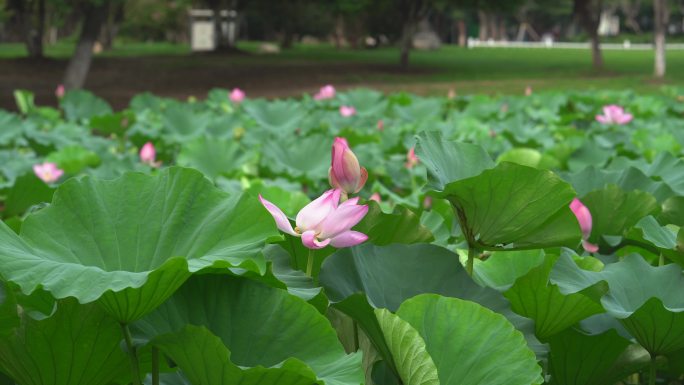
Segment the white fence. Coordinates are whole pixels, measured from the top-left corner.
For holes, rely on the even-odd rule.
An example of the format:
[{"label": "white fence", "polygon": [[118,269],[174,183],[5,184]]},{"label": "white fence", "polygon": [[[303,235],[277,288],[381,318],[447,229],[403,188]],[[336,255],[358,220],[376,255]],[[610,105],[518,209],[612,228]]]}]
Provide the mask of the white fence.
[{"label": "white fence", "polygon": [[[575,49],[590,49],[591,46],[589,42],[558,42],[548,39],[539,42],[519,41],[499,41],[489,40],[483,41],[473,38],[468,38],[467,45],[468,49],[477,48],[541,48],[548,49],[552,48]],[[646,44],[642,43],[636,44],[631,43],[627,40],[622,43],[601,43],[601,49],[614,50],[654,50],[653,44]],[[680,50],[684,48],[684,43],[672,43],[666,45],[666,49]]]}]

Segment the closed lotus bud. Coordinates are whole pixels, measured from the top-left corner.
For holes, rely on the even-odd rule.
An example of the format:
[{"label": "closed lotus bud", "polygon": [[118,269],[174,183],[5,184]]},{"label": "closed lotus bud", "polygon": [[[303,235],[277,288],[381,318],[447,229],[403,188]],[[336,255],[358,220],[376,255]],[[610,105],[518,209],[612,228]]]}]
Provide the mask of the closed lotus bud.
[{"label": "closed lotus bud", "polygon": [[357,158],[348,145],[346,138],[336,137],[332,147],[332,157],[331,166],[329,170],[329,181],[332,187],[341,189],[346,194],[353,194],[359,192],[365,184],[368,176],[366,169],[361,167]]}]

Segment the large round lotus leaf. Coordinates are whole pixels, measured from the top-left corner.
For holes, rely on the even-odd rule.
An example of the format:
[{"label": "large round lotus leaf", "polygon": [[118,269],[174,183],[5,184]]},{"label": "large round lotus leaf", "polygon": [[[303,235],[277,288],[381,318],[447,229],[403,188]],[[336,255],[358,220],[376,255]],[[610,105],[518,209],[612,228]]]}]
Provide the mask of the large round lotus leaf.
[{"label": "large round lotus leaf", "polygon": [[684,279],[680,265],[672,264],[660,267],[650,266],[639,254],[631,254],[619,262],[607,265],[602,271],[597,272],[581,270],[570,256],[561,256],[551,273],[551,282],[555,283],[565,295],[584,290],[600,281],[606,281],[610,289],[601,299],[601,303],[608,313],[619,319],[628,331],[652,354],[665,354],[684,348],[684,298],[681,294],[684,290]]},{"label": "large round lotus leaf", "polygon": [[125,322],[138,318],[153,309],[171,295],[191,273],[209,266],[238,267],[264,274],[266,267],[262,257],[255,257],[267,238],[277,236],[272,220],[256,199],[245,196],[230,197],[215,187],[197,171],[175,167],[163,170],[156,177],[131,172],[116,180],[99,180],[88,177],[69,180],[56,191],[53,204],[27,217],[18,236],[5,225],[0,223],[0,272],[5,279],[17,283],[26,294],[41,286],[57,298],[76,297],[82,304],[97,300],[120,321]]},{"label": "large round lotus leaf", "polygon": [[9,336],[0,338],[0,368],[19,384],[26,385],[107,385],[131,378],[128,358],[121,347],[122,334],[119,324],[95,304],[79,305],[73,298],[60,301],[56,312],[51,317],[40,320],[33,319],[25,312],[21,323]]},{"label": "large round lotus leaf", "polygon": [[[305,363],[327,384],[344,385],[359,384],[364,380],[360,354],[346,355],[329,321],[311,305],[281,289],[274,288],[251,280],[225,275],[202,275],[194,275],[166,302],[133,325],[141,338],[153,339],[157,336],[180,331],[187,325],[203,326],[219,338],[231,353],[229,362],[244,367],[275,366],[286,360],[294,358]],[[192,366],[201,366],[193,370],[209,370],[226,365],[221,355],[193,356]],[[170,354],[175,361],[176,352]],[[177,354],[184,354],[180,347]]]},{"label": "large round lotus leaf", "polygon": [[249,116],[253,118],[259,126],[278,136],[286,136],[292,133],[306,114],[306,110],[300,107],[298,103],[293,100],[279,100],[275,101],[257,100],[247,100],[242,105]]},{"label": "large round lotus leaf", "polygon": [[278,174],[282,174],[296,177],[303,176],[312,180],[319,180],[327,175],[328,168],[330,167],[330,148],[326,145],[330,141],[328,138],[318,135],[302,138],[293,136],[277,140],[273,140],[267,141],[264,145],[262,166],[268,168]]},{"label": "large round lotus leaf", "polygon": [[239,169],[246,161],[250,154],[245,152],[237,142],[230,140],[201,136],[189,142],[184,143],[177,159],[178,165],[195,168],[199,170],[209,178],[214,179],[220,175],[232,173]]},{"label": "large round lotus leaf", "polygon": [[424,341],[427,350],[438,370],[440,385],[470,385],[474,384],[489,385],[526,385],[542,383],[541,371],[535,355],[528,347],[522,334],[513,327],[503,316],[472,302],[454,298],[443,297],[433,294],[423,294],[408,300],[402,304],[396,314],[411,325],[420,335]]}]

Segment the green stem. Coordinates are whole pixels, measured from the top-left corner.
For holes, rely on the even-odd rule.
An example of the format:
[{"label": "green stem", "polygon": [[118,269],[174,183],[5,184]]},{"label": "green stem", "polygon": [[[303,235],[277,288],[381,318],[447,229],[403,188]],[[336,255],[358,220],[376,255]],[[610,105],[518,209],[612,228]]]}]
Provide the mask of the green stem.
[{"label": "green stem", "polygon": [[129,329],[127,323],[120,323],[121,328],[127,348],[129,357],[130,358],[132,379],[133,381],[133,385],[141,385],[139,365],[136,351],[132,341],[132,337]]},{"label": "green stem", "polygon": [[655,385],[656,383],[656,374],[657,376],[656,369],[656,357],[655,355],[651,355],[650,367],[649,372],[649,385]]},{"label": "green stem", "polygon": [[359,342],[359,338],[358,325],[356,320],[353,320],[353,326],[354,346],[354,351],[358,351],[360,346]]},{"label": "green stem", "polygon": [[152,385],[158,385],[160,384],[159,375],[159,352],[157,347],[156,346],[152,348]]},{"label": "green stem", "polygon": [[659,256],[659,262],[658,266],[664,266],[665,264],[665,259],[663,254],[661,253]]},{"label": "green stem", "polygon": [[475,248],[469,247],[468,252],[468,258],[466,268],[467,273],[472,277],[474,268],[474,263],[475,255],[477,252]]},{"label": "green stem", "polygon": [[313,249],[309,249],[307,261],[306,275],[309,277],[312,277],[313,264],[314,258],[314,251]]}]

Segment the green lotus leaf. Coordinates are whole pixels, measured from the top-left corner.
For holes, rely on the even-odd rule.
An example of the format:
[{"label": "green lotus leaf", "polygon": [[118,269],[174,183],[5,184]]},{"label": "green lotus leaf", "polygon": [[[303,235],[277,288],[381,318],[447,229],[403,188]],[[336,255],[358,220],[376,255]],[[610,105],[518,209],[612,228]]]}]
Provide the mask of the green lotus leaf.
[{"label": "green lotus leaf", "polygon": [[63,169],[66,173],[73,174],[77,174],[87,167],[97,167],[101,162],[100,157],[95,153],[80,146],[74,145],[62,148],[61,149],[48,155],[45,161],[56,163],[59,168]]},{"label": "green lotus leaf", "polygon": [[14,185],[8,189],[5,199],[5,209],[3,215],[7,217],[22,215],[33,206],[46,202],[51,202],[55,189],[51,187],[37,177],[32,173],[28,173],[16,179]]},{"label": "green lotus leaf", "polygon": [[428,171],[429,187],[439,191],[444,190],[445,186],[449,183],[478,175],[486,169],[493,167],[494,163],[487,153],[480,146],[476,145],[445,140],[439,132],[422,132],[417,137],[416,153]]},{"label": "green lotus leaf", "polygon": [[477,259],[474,262],[474,272],[473,277],[475,281],[484,286],[487,286],[502,292],[508,290],[515,282],[520,277],[524,276],[532,269],[543,263],[545,259],[543,250],[521,250],[519,251],[500,251],[492,252],[490,256],[484,261]]},{"label": "green lotus leaf", "polygon": [[684,279],[680,265],[672,264],[660,267],[650,266],[639,254],[630,254],[621,261],[607,265],[602,271],[597,272],[582,270],[568,255],[561,255],[551,274],[551,282],[555,283],[564,294],[579,292],[601,281],[605,281],[610,289],[601,299],[602,306],[609,314],[618,319],[646,350],[653,355],[668,354],[684,347],[684,299],[680,294],[684,289]]},{"label": "green lotus leaf", "polygon": [[677,234],[674,230],[664,226],[661,226],[654,217],[649,215],[641,219],[634,227],[637,229],[641,230],[643,238],[658,248],[673,249],[677,246],[676,237],[677,239]]},{"label": "green lotus leaf", "polygon": [[398,117],[407,121],[411,121],[422,122],[428,120],[438,120],[441,116],[443,103],[440,99],[432,98],[424,98],[414,97],[409,105],[404,106],[396,105],[394,106],[394,110]]},{"label": "green lotus leaf", "polygon": [[613,329],[597,335],[588,335],[574,329],[570,328],[565,331],[552,337],[550,341],[551,349],[549,357],[549,371],[551,375],[551,385],[597,385],[614,384],[625,378],[628,374],[636,373],[646,368],[650,361],[650,356],[645,350],[637,345],[631,345],[630,341],[621,336]]},{"label": "green lotus leaf", "polygon": [[199,111],[193,108],[192,105],[172,101],[170,106],[163,110],[161,119],[163,124],[164,139],[176,143],[184,144],[188,141],[200,136],[204,134],[211,120],[211,114],[207,111]]},{"label": "green lotus leaf", "polygon": [[130,378],[130,367],[127,356],[121,348],[122,332],[119,324],[96,304],[80,305],[73,299],[66,299],[59,302],[57,310],[51,317],[36,321],[24,312],[21,324],[8,336],[0,337],[0,368],[19,384],[30,385],[62,384],[67,385],[108,385],[114,383],[127,383]]},{"label": "green lotus leaf", "polygon": [[237,142],[229,140],[201,136],[184,144],[178,156],[177,161],[178,165],[182,166],[195,168],[199,170],[212,180],[221,175],[228,175],[238,170],[245,163],[250,154],[245,152]]},{"label": "green lotus leaf", "polygon": [[564,246],[573,247],[577,245],[580,239],[580,231],[576,219],[569,206],[575,194],[571,186],[551,172],[505,162],[477,176],[449,183],[439,195],[448,199],[456,209],[465,236],[471,246],[486,248],[523,249]]},{"label": "green lotus leaf", "polygon": [[289,137],[278,140],[273,140],[267,141],[264,145],[262,166],[266,167],[277,173],[296,177],[303,176],[312,180],[319,180],[325,177],[330,166],[330,147],[324,145],[331,141],[327,138],[319,135],[313,135],[304,138],[294,137]]},{"label": "green lotus leaf", "polygon": [[442,297],[435,294],[423,294],[405,301],[395,313],[419,332],[425,343],[426,349],[438,370],[440,384],[445,385],[495,384],[520,385],[540,384],[544,381],[541,376],[541,368],[537,363],[536,356],[528,347],[522,334],[504,317],[476,303],[455,298]]},{"label": "green lotus leaf", "polygon": [[542,159],[542,154],[538,151],[534,149],[528,148],[514,148],[500,155],[497,160],[497,163],[504,162],[509,162],[535,168],[539,167],[540,163]]},{"label": "green lotus leaf", "polygon": [[77,121],[90,118],[96,116],[104,115],[112,113],[112,109],[107,102],[88,91],[82,90],[69,90],[60,100],[60,107],[64,110],[65,118],[69,121]]},{"label": "green lotus leaf", "polygon": [[377,202],[369,202],[369,211],[363,219],[354,229],[368,235],[368,242],[378,245],[386,245],[394,243],[403,243],[407,244],[416,243],[426,243],[432,241],[434,238],[430,231],[420,223],[420,218],[409,209],[400,205],[396,206],[394,212],[390,214],[383,213]]},{"label": "green lotus leaf", "polygon": [[416,330],[405,321],[385,309],[376,309],[375,313],[387,344],[397,365],[400,377],[405,385],[439,385],[438,371],[432,359],[426,349],[425,342]]},{"label": "green lotus leaf", "polygon": [[[324,384],[343,385],[359,384],[364,381],[360,354],[346,355],[330,323],[313,306],[281,289],[274,288],[248,279],[225,275],[194,275],[166,302],[133,325],[141,339],[151,339],[153,344],[165,339],[164,334],[182,332],[186,325],[204,327],[214,334],[216,338],[205,338],[212,354],[192,354],[188,366],[180,366],[191,379],[201,374],[207,376],[231,370],[231,366],[250,367],[285,367],[292,358],[304,363],[298,366],[309,367]],[[183,346],[195,337],[184,332],[185,336],[170,355],[174,362],[179,355],[185,355]],[[228,349],[232,354],[226,356]]]},{"label": "green lotus leaf", "polygon": [[279,100],[275,101],[257,100],[247,100],[242,105],[249,116],[255,120],[257,124],[276,136],[286,136],[291,134],[297,127],[306,114],[306,110],[299,107],[298,103],[292,100]]},{"label": "green lotus leaf", "polygon": [[28,216],[18,236],[5,225],[0,223],[0,272],[5,279],[17,283],[26,294],[41,286],[57,298],[76,297],[82,304],[98,300],[119,321],[126,322],[136,319],[153,309],[171,295],[191,273],[207,267],[237,267],[262,274],[266,271],[266,262],[257,254],[266,240],[277,235],[270,217],[255,198],[244,196],[228,197],[195,170],[172,167],[152,176],[131,172],[116,180],[100,180],[87,177],[67,181],[56,191],[52,205]]},{"label": "green lotus leaf", "polygon": [[522,316],[529,317],[535,321],[536,335],[543,341],[580,321],[592,315],[604,312],[599,300],[600,295],[606,291],[598,283],[580,292],[565,295],[561,293],[557,286],[549,283],[549,274],[557,258],[557,257],[549,254],[541,265],[532,269],[525,275],[517,280],[511,288],[504,293],[511,303],[512,309]]}]

